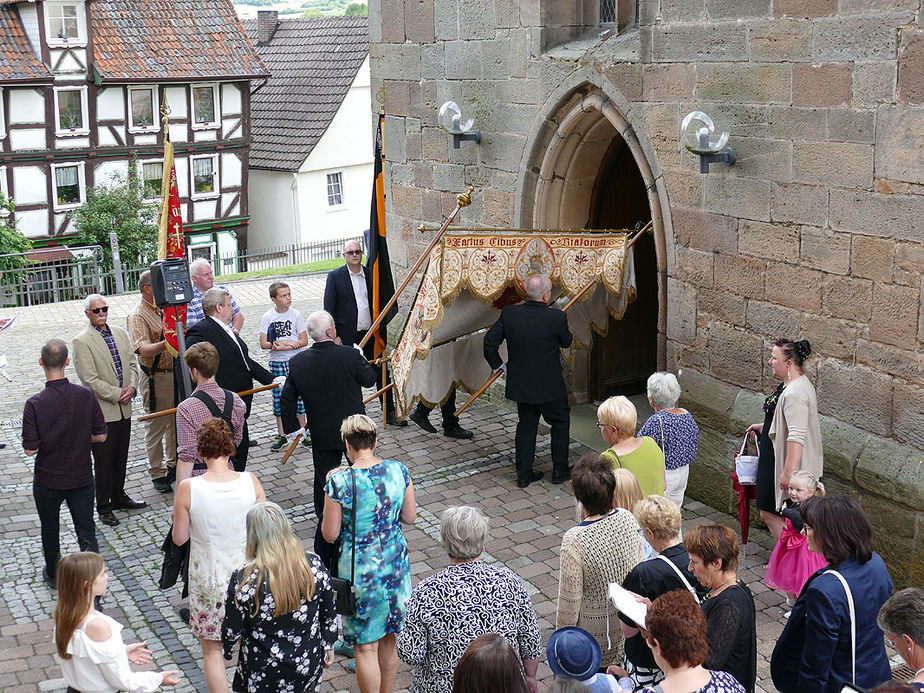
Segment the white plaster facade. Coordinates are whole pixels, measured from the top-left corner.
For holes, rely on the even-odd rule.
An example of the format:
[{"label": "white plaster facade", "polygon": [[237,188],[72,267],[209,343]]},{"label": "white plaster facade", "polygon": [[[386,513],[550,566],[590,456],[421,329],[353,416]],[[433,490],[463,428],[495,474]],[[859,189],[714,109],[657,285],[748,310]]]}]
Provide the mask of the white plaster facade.
[{"label": "white plaster facade", "polygon": [[[362,64],[349,90],[327,130],[296,172],[290,172],[252,168],[249,173],[250,227],[250,248],[257,249],[295,243],[300,244],[358,235],[369,227],[373,168],[373,119],[368,115],[371,101],[369,62],[368,56]],[[338,173],[341,181],[341,204],[328,204],[328,175]]]}]

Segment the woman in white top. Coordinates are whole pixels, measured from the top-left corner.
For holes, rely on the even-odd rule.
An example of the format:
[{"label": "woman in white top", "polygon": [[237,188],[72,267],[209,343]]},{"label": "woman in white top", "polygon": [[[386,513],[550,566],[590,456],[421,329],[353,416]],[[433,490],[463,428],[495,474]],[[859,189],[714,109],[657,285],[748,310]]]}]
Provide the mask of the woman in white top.
[{"label": "woman in white top", "polygon": [[203,475],[182,480],[175,491],[173,540],[178,546],[190,539],[189,574],[189,589],[190,627],[201,643],[205,677],[210,693],[228,693],[228,684],[222,652],[221,626],[224,615],[224,601],[232,572],[243,563],[246,538],[246,514],[255,503],[265,501],[265,493],[256,477],[247,472],[238,472],[228,468],[228,460],[235,450],[228,427],[222,419],[210,418],[203,422],[197,432],[197,451],[208,467]]},{"label": "woman in white top", "polygon": [[54,615],[55,627],[55,643],[60,665],[69,690],[84,693],[112,693],[118,691],[129,693],[139,693],[157,690],[163,686],[175,686],[178,682],[177,671],[152,672],[132,672],[129,663],[146,664],[152,662],[152,654],[141,642],[126,646],[121,639],[122,625],[94,609],[95,598],[105,593],[108,579],[103,561],[99,554],[90,552],[71,553],[60,560],[57,570],[58,600]]}]

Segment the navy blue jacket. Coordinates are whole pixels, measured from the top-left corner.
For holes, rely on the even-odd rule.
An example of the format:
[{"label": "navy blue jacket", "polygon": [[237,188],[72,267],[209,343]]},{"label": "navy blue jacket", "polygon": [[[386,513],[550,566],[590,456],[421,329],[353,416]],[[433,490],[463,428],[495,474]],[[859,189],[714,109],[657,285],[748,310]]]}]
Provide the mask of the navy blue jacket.
[{"label": "navy blue jacket", "polygon": [[[851,623],[845,589],[835,575],[825,574],[827,567],[819,570],[807,582],[774,649],[771,660],[771,674],[774,685],[783,693],[839,693],[843,682],[851,680]],[[875,551],[870,561],[863,564],[849,558],[836,568],[847,581],[852,593],[856,615],[856,686],[867,689],[892,678],[884,643],[884,636],[877,624],[877,616],[881,607],[891,594],[893,585],[883,560]]]}]

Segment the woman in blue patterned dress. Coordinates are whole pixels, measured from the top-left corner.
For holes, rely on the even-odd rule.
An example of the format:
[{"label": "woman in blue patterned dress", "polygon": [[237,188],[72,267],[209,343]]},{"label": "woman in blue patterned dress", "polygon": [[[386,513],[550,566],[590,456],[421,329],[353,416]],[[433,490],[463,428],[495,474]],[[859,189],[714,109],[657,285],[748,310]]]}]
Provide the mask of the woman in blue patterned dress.
[{"label": "woman in blue patterned dress", "polygon": [[[340,428],[352,467],[335,471],[328,477],[321,533],[330,544],[340,538],[339,577],[350,577],[355,548],[354,589],[357,601],[357,614],[343,618],[343,640],[354,647],[358,687],[361,693],[374,693],[391,690],[397,670],[396,636],[402,626],[406,602],[411,592],[409,557],[401,523],[411,524],[417,519],[413,485],[406,467],[400,462],[378,458],[374,455],[377,433],[376,425],[368,416],[357,414],[346,418]],[[355,516],[356,535],[351,534]]]},{"label": "woman in blue patterned dress", "polygon": [[688,479],[690,463],[694,461],[698,452],[699,429],[690,412],[676,406],[681,393],[681,388],[675,375],[668,372],[654,372],[647,381],[647,390],[648,400],[655,412],[646,422],[638,433],[638,437],[647,436],[653,438],[662,450],[665,458],[665,478],[666,484],[665,495],[681,507]]}]

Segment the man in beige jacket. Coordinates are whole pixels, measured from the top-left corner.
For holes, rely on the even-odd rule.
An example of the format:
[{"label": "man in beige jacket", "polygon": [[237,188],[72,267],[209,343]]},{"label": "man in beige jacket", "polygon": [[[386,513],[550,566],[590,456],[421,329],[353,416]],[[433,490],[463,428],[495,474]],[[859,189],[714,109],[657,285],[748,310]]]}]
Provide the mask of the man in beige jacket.
[{"label": "man in beige jacket", "polygon": [[89,322],[88,328],[73,338],[73,353],[74,363],[80,382],[95,394],[107,424],[107,439],[101,443],[93,443],[92,450],[94,459],[97,509],[101,522],[111,527],[120,523],[113,511],[117,509],[135,509],[145,507],[145,502],[132,500],[125,492],[124,487],[131,428],[131,401],[136,392],[136,364],[129,337],[121,328],[108,325],[108,303],[103,295],[91,294],[84,300],[84,309]]}]

